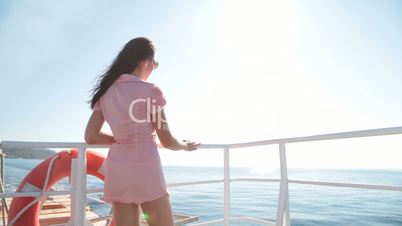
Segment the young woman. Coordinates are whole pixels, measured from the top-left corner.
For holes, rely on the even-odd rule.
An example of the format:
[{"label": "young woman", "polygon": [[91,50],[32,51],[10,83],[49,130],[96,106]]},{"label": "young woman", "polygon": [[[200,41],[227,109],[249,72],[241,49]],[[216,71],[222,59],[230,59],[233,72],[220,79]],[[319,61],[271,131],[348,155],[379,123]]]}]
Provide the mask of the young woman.
[{"label": "young woman", "polygon": [[[85,135],[85,141],[89,144],[111,144],[105,164],[104,201],[112,204],[114,222],[116,226],[127,226],[140,225],[140,206],[150,226],[174,226],[174,221],[168,192],[155,139],[156,133],[163,147],[173,150],[181,150],[192,151],[196,149],[199,143],[184,140],[182,142],[173,137],[169,130],[163,108],[166,103],[164,96],[160,88],[146,81],[152,72],[159,65],[155,58],[155,47],[149,39],[141,37],[130,40],[120,52],[106,72],[100,76],[93,92],[93,96],[90,102],[93,111],[86,128]],[[108,134],[100,130],[105,120],[110,126],[113,134]]]}]

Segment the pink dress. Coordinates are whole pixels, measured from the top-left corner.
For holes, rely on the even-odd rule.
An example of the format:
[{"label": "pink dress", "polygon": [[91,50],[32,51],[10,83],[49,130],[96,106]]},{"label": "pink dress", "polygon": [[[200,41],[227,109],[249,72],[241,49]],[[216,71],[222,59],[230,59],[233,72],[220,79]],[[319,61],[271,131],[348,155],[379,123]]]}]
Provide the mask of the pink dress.
[{"label": "pink dress", "polygon": [[111,145],[107,157],[105,165],[104,200],[109,203],[116,201],[124,203],[133,203],[140,204],[144,202],[151,201],[170,193],[167,188],[155,139],[156,134],[149,116],[150,109],[158,111],[167,103],[161,90],[153,84],[142,80],[136,76],[131,74],[123,74],[112,84],[106,92],[95,104],[94,109],[102,111],[105,121],[109,124],[114,136],[116,142]]}]

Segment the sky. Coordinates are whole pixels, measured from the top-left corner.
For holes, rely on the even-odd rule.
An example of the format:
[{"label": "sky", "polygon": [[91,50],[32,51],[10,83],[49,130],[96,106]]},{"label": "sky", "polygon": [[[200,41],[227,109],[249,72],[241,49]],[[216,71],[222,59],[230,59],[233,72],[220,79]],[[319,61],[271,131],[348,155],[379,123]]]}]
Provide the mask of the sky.
[{"label": "sky", "polygon": [[[402,2],[385,0],[291,1],[237,1],[194,0],[160,1],[123,1],[115,2],[103,0],[44,1],[22,0],[18,1],[0,1],[0,102],[0,140],[82,142],[86,124],[91,113],[88,103],[97,76],[107,68],[123,45],[132,38],[142,36],[150,38],[156,45],[159,68],[152,73],[149,81],[161,87],[167,100],[165,111],[173,134],[178,138],[198,141],[204,144],[223,144],[359,130],[402,126],[402,91],[399,87],[402,82]],[[291,144],[287,146],[288,167],[297,168],[402,168],[402,135],[394,136]],[[231,150],[231,165],[267,170],[278,166],[278,146],[265,146]],[[160,153],[163,165],[223,166],[223,151],[218,149],[200,149],[194,152],[173,152],[161,148]],[[111,131],[106,123],[103,131]]]}]

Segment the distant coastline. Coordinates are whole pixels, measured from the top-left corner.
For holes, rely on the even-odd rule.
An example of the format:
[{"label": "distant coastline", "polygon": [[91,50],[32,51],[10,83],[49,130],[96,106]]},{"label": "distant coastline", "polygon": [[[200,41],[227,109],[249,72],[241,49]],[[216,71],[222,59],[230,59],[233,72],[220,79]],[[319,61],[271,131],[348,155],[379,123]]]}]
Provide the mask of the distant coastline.
[{"label": "distant coastline", "polygon": [[14,158],[33,159],[45,159],[54,154],[58,152],[51,149],[39,148],[7,148],[2,150],[4,154],[5,152],[6,158]]}]

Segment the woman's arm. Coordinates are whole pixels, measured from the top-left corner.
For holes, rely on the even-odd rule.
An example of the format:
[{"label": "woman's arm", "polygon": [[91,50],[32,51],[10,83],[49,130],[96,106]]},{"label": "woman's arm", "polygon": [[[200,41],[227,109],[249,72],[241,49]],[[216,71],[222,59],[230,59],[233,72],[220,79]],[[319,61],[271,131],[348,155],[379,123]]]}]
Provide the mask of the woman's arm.
[{"label": "woman's arm", "polygon": [[192,141],[182,140],[185,142],[181,142],[176,139],[171,133],[168,127],[168,126],[165,114],[163,108],[162,110],[152,115],[151,114],[153,127],[155,128],[156,132],[161,143],[164,147],[169,149],[172,150],[182,150],[191,151],[196,150],[200,143],[190,142]]},{"label": "woman's arm", "polygon": [[102,127],[105,120],[101,111],[95,110],[92,114],[87,124],[87,125],[85,133],[85,140],[87,144],[111,144],[115,142],[114,138],[112,134],[108,134],[100,131]]}]

